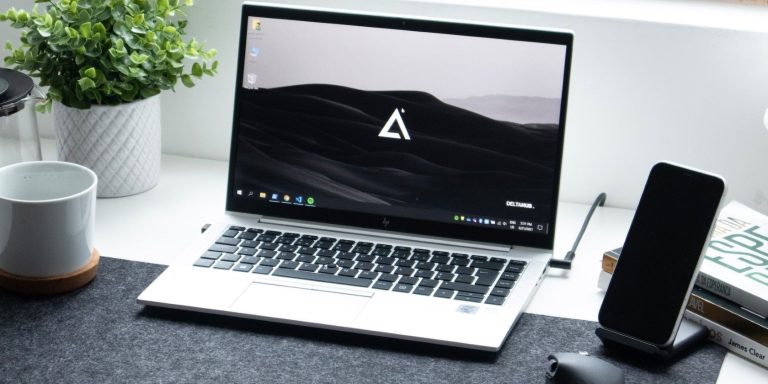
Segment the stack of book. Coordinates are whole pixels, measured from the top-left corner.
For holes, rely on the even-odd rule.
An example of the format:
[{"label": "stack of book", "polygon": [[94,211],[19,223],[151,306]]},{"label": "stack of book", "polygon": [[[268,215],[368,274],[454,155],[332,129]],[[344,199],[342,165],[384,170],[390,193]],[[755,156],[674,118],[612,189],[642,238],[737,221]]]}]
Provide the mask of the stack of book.
[{"label": "stack of book", "polygon": [[[724,207],[719,216],[686,310],[684,317],[709,328],[710,339],[737,354],[764,367],[768,366],[768,218],[736,201]],[[602,269],[598,285],[601,289],[607,289],[610,279],[620,255],[621,247],[604,253],[602,261]]]}]

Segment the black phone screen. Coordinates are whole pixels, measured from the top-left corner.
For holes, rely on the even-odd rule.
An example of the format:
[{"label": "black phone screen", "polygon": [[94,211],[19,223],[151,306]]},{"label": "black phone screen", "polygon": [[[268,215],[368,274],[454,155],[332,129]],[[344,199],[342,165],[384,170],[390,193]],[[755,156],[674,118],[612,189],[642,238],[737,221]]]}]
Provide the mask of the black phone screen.
[{"label": "black phone screen", "polygon": [[602,326],[656,345],[665,345],[670,343],[678,325],[705,247],[725,189],[725,184],[722,178],[666,163],[658,163],[652,169],[643,192],[608,289],[599,313],[599,321]]}]

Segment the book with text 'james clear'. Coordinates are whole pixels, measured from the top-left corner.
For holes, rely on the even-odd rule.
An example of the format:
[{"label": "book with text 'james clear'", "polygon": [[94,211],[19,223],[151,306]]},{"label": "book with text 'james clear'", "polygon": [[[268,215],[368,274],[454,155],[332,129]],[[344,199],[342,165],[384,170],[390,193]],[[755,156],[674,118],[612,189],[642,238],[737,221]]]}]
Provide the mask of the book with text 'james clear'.
[{"label": "book with text 'james clear'", "polygon": [[[764,317],[768,316],[768,217],[738,202],[732,202],[720,211],[712,237],[706,250],[701,268],[695,285],[738,304]],[[621,247],[604,253],[602,263],[603,271],[612,273],[621,251]]]}]

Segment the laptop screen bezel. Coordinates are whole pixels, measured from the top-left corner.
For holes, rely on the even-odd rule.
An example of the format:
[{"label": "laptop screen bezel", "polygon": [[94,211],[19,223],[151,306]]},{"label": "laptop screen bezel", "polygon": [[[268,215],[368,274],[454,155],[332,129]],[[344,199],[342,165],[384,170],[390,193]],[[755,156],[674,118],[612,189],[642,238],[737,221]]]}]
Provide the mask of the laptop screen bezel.
[{"label": "laptop screen bezel", "polygon": [[[407,233],[477,242],[553,249],[560,181],[573,40],[573,34],[569,32],[418,18],[387,15],[356,13],[345,11],[248,3],[242,6],[233,117],[226,207],[227,211],[306,221],[403,233]],[[440,222],[315,207],[310,209],[283,204],[272,204],[261,202],[257,199],[247,199],[236,195],[235,177],[238,143],[240,102],[243,91],[242,81],[248,21],[249,17],[259,17],[391,29],[438,33],[556,44],[566,47],[558,138],[557,158],[554,176],[548,233],[533,233],[445,222]]]}]

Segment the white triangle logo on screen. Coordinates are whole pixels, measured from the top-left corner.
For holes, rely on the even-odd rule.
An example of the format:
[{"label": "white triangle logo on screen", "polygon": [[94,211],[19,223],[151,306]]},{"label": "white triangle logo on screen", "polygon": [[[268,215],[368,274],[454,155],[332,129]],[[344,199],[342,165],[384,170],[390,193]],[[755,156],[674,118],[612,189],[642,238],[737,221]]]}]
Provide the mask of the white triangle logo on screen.
[{"label": "white triangle logo on screen", "polygon": [[[400,139],[411,140],[399,109],[395,109],[385,125],[378,135],[379,137],[383,137],[396,139]],[[391,131],[392,127],[396,121],[401,133]],[[404,108],[401,112],[405,113]]]}]

